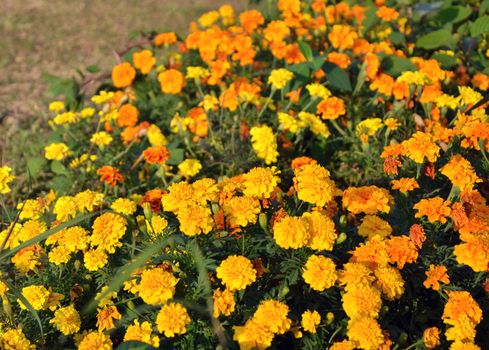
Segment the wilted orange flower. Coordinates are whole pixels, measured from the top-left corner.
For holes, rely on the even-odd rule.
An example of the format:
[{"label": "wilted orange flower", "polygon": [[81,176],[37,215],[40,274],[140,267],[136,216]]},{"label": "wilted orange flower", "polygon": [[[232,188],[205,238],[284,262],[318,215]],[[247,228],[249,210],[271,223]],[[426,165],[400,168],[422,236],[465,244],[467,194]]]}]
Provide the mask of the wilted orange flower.
[{"label": "wilted orange flower", "polygon": [[121,174],[117,168],[110,166],[103,166],[103,167],[97,170],[97,174],[101,175],[100,181],[105,182],[109,185],[111,186],[115,186],[120,182],[124,181],[124,176]]},{"label": "wilted orange flower", "polygon": [[153,56],[152,52],[146,49],[139,52],[134,52],[133,57],[134,66],[141,71],[142,74],[148,74],[156,63],[156,60]]},{"label": "wilted orange flower", "polygon": [[117,123],[119,127],[125,127],[129,126],[131,127],[136,125],[138,120],[139,112],[139,111],[136,107],[131,104],[124,104],[119,110],[117,119]]},{"label": "wilted orange flower", "polygon": [[131,85],[136,76],[136,72],[129,62],[125,62],[115,66],[112,71],[112,79],[115,87],[119,88],[123,88],[127,87]]},{"label": "wilted orange flower", "polygon": [[172,44],[178,41],[175,33],[173,32],[167,32],[165,33],[161,33],[155,36],[157,37],[154,38],[154,42],[156,46],[159,46],[165,44]]},{"label": "wilted orange flower", "polygon": [[428,218],[429,222],[433,223],[438,222],[444,224],[447,220],[446,218],[450,216],[451,213],[450,202],[445,200],[438,196],[433,198],[422,199],[412,207],[417,210],[415,217],[418,218],[425,216],[429,217]]},{"label": "wilted orange flower", "polygon": [[374,186],[363,186],[361,187],[349,187],[343,194],[343,206],[349,211],[354,214],[364,213],[367,214],[375,214],[380,211],[387,213],[390,211],[390,207],[389,203],[393,200],[388,190]]},{"label": "wilted orange flower", "polygon": [[424,230],[422,226],[418,224],[414,224],[410,227],[409,232],[409,237],[418,248],[422,248],[421,247],[426,238]]},{"label": "wilted orange flower", "polygon": [[399,190],[402,192],[407,192],[419,188],[419,184],[417,182],[414,178],[399,178],[401,179],[391,181],[393,191],[394,190]]},{"label": "wilted orange flower", "polygon": [[170,154],[168,150],[165,146],[154,146],[148,148],[143,152],[144,158],[148,164],[163,164],[170,158]]},{"label": "wilted orange flower", "polygon": [[162,72],[158,75],[158,80],[160,84],[162,92],[168,94],[177,94],[181,92],[185,83],[185,78],[183,74],[179,71],[174,69],[169,69]]},{"label": "wilted orange flower", "polygon": [[431,288],[434,290],[439,290],[440,286],[440,282],[446,284],[450,283],[448,273],[447,275],[447,270],[446,266],[440,265],[442,266],[437,266],[430,263],[429,271],[425,271],[427,278],[422,284],[427,288]]},{"label": "wilted orange flower", "polygon": [[317,111],[323,119],[327,119],[332,120],[337,119],[341,115],[345,114],[346,112],[345,108],[344,101],[336,97],[329,97],[319,103],[317,107]]}]

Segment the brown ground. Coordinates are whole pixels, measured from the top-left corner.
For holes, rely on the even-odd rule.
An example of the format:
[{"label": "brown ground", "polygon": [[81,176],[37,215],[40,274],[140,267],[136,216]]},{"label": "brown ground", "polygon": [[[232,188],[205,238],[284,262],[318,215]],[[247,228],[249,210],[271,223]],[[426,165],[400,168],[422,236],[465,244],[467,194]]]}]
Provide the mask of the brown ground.
[{"label": "brown ground", "polygon": [[205,11],[216,9],[226,2],[238,8],[244,8],[247,0],[0,0],[0,150],[10,136],[19,128],[38,129],[45,121],[49,98],[43,78],[43,72],[66,77],[76,76],[76,70],[91,65],[97,65],[108,70],[115,62],[112,51],[124,48],[129,41],[131,33],[146,30],[186,32],[189,23]]}]

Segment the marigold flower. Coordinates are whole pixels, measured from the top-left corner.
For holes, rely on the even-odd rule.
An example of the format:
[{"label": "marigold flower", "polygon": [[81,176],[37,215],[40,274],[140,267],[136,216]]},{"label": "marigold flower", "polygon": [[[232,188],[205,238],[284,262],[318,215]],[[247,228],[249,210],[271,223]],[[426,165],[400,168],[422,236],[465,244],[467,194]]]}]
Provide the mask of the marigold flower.
[{"label": "marigold flower", "polygon": [[425,271],[427,278],[423,283],[426,288],[431,288],[434,290],[440,290],[440,282],[446,284],[450,283],[449,276],[448,278],[447,270],[446,266],[436,266],[430,263],[429,271]]},{"label": "marigold flower", "polygon": [[388,300],[394,300],[400,298],[404,292],[404,281],[401,274],[397,268],[390,266],[382,266],[384,267],[379,267],[374,270],[374,274],[376,278],[375,285],[382,293]]},{"label": "marigold flower", "polygon": [[129,62],[124,62],[117,65],[113,68],[112,73],[112,80],[115,87],[119,88],[123,88],[127,87],[131,85],[136,76],[136,72]]},{"label": "marigold flower", "polygon": [[91,138],[90,142],[100,147],[101,148],[103,148],[109,144],[113,141],[113,137],[111,135],[104,131],[99,131],[101,132],[94,133]]},{"label": "marigold flower", "polygon": [[404,265],[407,263],[412,263],[416,261],[418,257],[418,251],[416,247],[409,237],[405,235],[400,236],[391,236],[389,240],[386,241],[386,245],[390,263],[397,263],[399,269],[403,269]]},{"label": "marigold flower", "polygon": [[308,244],[309,247],[315,250],[324,250],[329,251],[333,250],[333,246],[337,237],[337,233],[335,229],[335,225],[333,220],[323,213],[318,211],[315,211],[311,213],[306,212],[301,217],[309,221],[309,226],[311,230],[311,235],[310,240]]},{"label": "marigold flower", "polygon": [[343,308],[346,314],[352,319],[360,317],[370,317],[374,318],[378,317],[379,312],[382,305],[381,296],[381,292],[376,288],[369,285],[357,285],[356,287],[350,288],[343,294],[342,301]]},{"label": "marigold flower", "polygon": [[280,68],[272,71],[268,79],[268,83],[272,85],[272,87],[278,90],[280,90],[284,88],[287,84],[294,76],[294,74],[286,69],[282,68]]},{"label": "marigold flower", "polygon": [[419,218],[427,215],[429,222],[433,223],[438,222],[443,224],[447,221],[446,217],[449,217],[451,213],[450,202],[445,200],[438,196],[433,198],[423,199],[421,200],[413,206],[413,209],[418,210],[414,217]]},{"label": "marigold flower", "polygon": [[250,260],[242,256],[233,255],[223,260],[216,270],[218,279],[219,277],[228,290],[235,291],[244,289],[256,280],[256,272]]},{"label": "marigold flower", "polygon": [[355,41],[358,37],[358,35],[354,28],[348,25],[334,24],[328,36],[328,38],[332,46],[336,49],[342,50],[342,51],[353,47]]},{"label": "marigold flower", "polygon": [[185,78],[183,74],[179,71],[174,69],[170,69],[162,72],[158,75],[158,80],[160,84],[162,92],[168,94],[177,94],[181,92],[185,84]]},{"label": "marigold flower", "polygon": [[[34,310],[44,310],[48,308],[48,304],[50,295],[51,294],[48,289],[41,285],[32,285],[22,288],[21,295],[27,300]],[[23,309],[27,309],[25,305],[18,299],[19,306]]]},{"label": "marigold flower", "polygon": [[200,161],[196,159],[185,159],[183,162],[178,165],[179,173],[183,176],[187,178],[193,177],[194,176],[198,174],[202,168],[202,165]]},{"label": "marigold flower", "polygon": [[253,127],[250,131],[252,146],[258,157],[264,161],[268,165],[276,162],[279,154],[277,150],[277,143],[273,131],[268,125],[262,125]]},{"label": "marigold flower", "polygon": [[423,333],[423,342],[425,346],[429,349],[431,349],[435,348],[441,344],[440,341],[440,330],[436,327],[432,327],[425,329]]},{"label": "marigold flower", "polygon": [[218,318],[221,314],[225,316],[229,316],[233,311],[234,313],[236,303],[235,302],[234,293],[228,289],[220,290],[222,289],[216,289],[213,295],[214,313],[214,317]]},{"label": "marigold flower", "polygon": [[121,320],[122,316],[118,311],[116,306],[112,305],[108,306],[106,306],[100,309],[99,310],[97,314],[97,326],[99,331],[109,330],[114,328],[115,327],[114,323],[114,319]]},{"label": "marigold flower", "polygon": [[343,206],[349,211],[354,214],[364,213],[367,214],[376,214],[378,211],[388,213],[390,210],[390,203],[392,198],[388,190],[374,186],[363,186],[361,187],[351,187],[345,190],[343,194]]},{"label": "marigold flower", "polygon": [[76,333],[79,331],[81,324],[81,320],[78,312],[73,305],[61,308],[55,311],[54,316],[50,321],[50,323],[54,324],[56,328],[58,328],[64,335],[68,335]]},{"label": "marigold flower", "polygon": [[164,333],[165,337],[171,338],[177,335],[185,334],[188,328],[186,328],[191,321],[186,308],[180,304],[176,303],[170,303],[163,306],[157,316],[156,322],[157,328],[160,333]]},{"label": "marigold flower", "polygon": [[206,207],[199,205],[193,205],[182,208],[178,211],[177,215],[180,225],[180,229],[185,235],[192,236],[200,234],[207,234],[212,230],[214,226],[214,222],[212,218],[212,213],[210,209]]},{"label": "marigold flower", "polygon": [[5,331],[0,332],[0,347],[4,349],[13,349],[11,350],[19,349],[26,350],[30,349],[34,349],[36,348],[26,337],[21,329],[10,329]]},{"label": "marigold flower", "polygon": [[414,178],[399,178],[401,179],[391,181],[393,191],[394,190],[400,190],[400,191],[405,193],[419,188],[419,184],[417,182]]},{"label": "marigold flower", "polygon": [[440,147],[433,143],[431,135],[421,132],[416,132],[411,138],[402,142],[401,146],[404,154],[415,162],[419,164],[423,164],[425,158],[430,162],[434,163],[437,159],[440,151]]},{"label": "marigold flower", "polygon": [[172,44],[177,42],[177,37],[175,33],[173,32],[164,32],[166,33],[161,33],[155,36],[154,40],[154,44],[157,46],[160,46],[164,44]]},{"label": "marigold flower", "polygon": [[153,53],[149,50],[145,49],[138,52],[134,52],[133,55],[133,61],[135,68],[136,68],[141,71],[142,74],[149,74],[149,73],[155,64],[157,60],[153,57]]},{"label": "marigold flower", "polygon": [[154,347],[159,347],[159,343],[160,341],[158,336],[152,336],[152,327],[151,322],[145,321],[140,324],[139,320],[135,319],[133,324],[129,325],[126,330],[123,340],[126,342],[131,341],[137,341],[145,343],[150,345]]},{"label": "marigold flower", "polygon": [[224,213],[229,219],[232,226],[236,226],[238,225],[243,227],[248,225],[249,223],[256,224],[257,216],[261,210],[259,201],[255,198],[244,196],[238,196],[230,199],[223,207]]},{"label": "marigold flower", "polygon": [[311,237],[311,232],[308,218],[286,216],[275,222],[273,226],[273,236],[278,246],[285,249],[291,248],[296,249],[301,248],[309,244]]},{"label": "marigold flower", "polygon": [[392,233],[392,228],[388,222],[375,215],[366,215],[363,219],[361,224],[358,228],[358,234],[369,239],[380,239],[384,238],[388,236]]},{"label": "marigold flower", "polygon": [[348,290],[352,288],[356,288],[361,285],[368,285],[374,282],[374,277],[371,269],[364,263],[349,262],[343,265],[343,269],[339,271],[338,276],[338,280],[340,285],[345,285],[345,290]]},{"label": "marigold flower", "polygon": [[134,106],[131,104],[125,104],[120,107],[120,108],[118,112],[117,119],[117,123],[119,127],[132,127],[136,125],[138,121],[139,114],[139,110]]},{"label": "marigold flower", "polygon": [[262,24],[264,23],[264,18],[262,14],[258,11],[254,9],[251,10],[243,12],[239,15],[239,18],[241,25],[247,33],[251,33]]},{"label": "marigold flower", "polygon": [[418,224],[414,224],[410,227],[409,232],[409,236],[412,242],[419,248],[421,248],[423,243],[426,239],[425,233],[423,227]]},{"label": "marigold flower", "polygon": [[344,102],[343,100],[333,96],[334,97],[329,97],[320,102],[317,107],[317,113],[319,113],[323,119],[331,120],[335,120],[340,116],[346,113]]},{"label": "marigold flower", "polygon": [[91,250],[87,250],[84,254],[84,264],[87,270],[92,271],[96,271],[102,268],[107,264],[108,260],[108,256],[106,252],[102,249],[89,249]]},{"label": "marigold flower", "polygon": [[136,203],[133,201],[127,198],[117,198],[111,205],[111,209],[118,213],[129,216],[135,213],[137,209]]},{"label": "marigold flower", "polygon": [[313,289],[320,292],[333,286],[337,279],[337,275],[334,262],[329,258],[323,256],[317,255],[311,255],[308,259],[304,267],[303,276],[305,282]]},{"label": "marigold flower", "polygon": [[11,173],[12,169],[10,167],[6,166],[2,166],[1,168],[0,166],[0,194],[5,194],[10,192],[11,190],[9,186],[8,185],[15,177],[11,175]]},{"label": "marigold flower", "polygon": [[476,183],[481,181],[478,177],[475,171],[470,162],[465,159],[460,155],[458,154],[453,156],[447,164],[440,169],[441,173],[449,178],[453,185],[458,187],[462,191],[471,191]]},{"label": "marigold flower", "polygon": [[175,287],[179,280],[173,276],[170,272],[166,271],[159,267],[145,270],[141,275],[141,279],[137,288],[138,288],[139,295],[146,304],[153,305],[163,304],[174,297]]},{"label": "marigold flower", "polygon": [[347,334],[350,340],[356,344],[356,347],[367,350],[373,350],[380,349],[381,344],[384,342],[384,336],[381,329],[379,324],[374,318],[368,317],[360,317],[349,320],[348,325]]},{"label": "marigold flower", "polygon": [[453,326],[447,329],[446,334],[448,340],[463,341],[473,342],[475,335],[475,328],[480,322],[482,318],[482,310],[468,291],[447,291],[448,297],[448,301],[443,311],[442,319],[445,324]]},{"label": "marigold flower", "polygon": [[103,166],[103,167],[97,170],[97,174],[101,175],[100,181],[102,182],[106,182],[107,184],[111,186],[115,186],[120,182],[124,181],[124,177],[119,171],[117,168],[110,166]]},{"label": "marigold flower", "polygon": [[159,164],[161,165],[165,163],[170,157],[170,153],[166,147],[164,146],[152,146],[143,151],[143,155],[146,162],[150,164]]},{"label": "marigold flower", "polygon": [[321,320],[321,315],[320,317],[319,313],[315,310],[312,311],[308,310],[302,314],[301,319],[301,324],[304,330],[314,334],[315,332],[316,334],[316,327],[320,324]]},{"label": "marigold flower", "polygon": [[78,345],[78,350],[91,350],[95,349],[104,350],[111,350],[113,344],[109,336],[101,332],[97,331],[92,331],[84,335]]},{"label": "marigold flower", "polygon": [[290,327],[292,322],[287,316],[289,312],[289,307],[285,303],[275,300],[265,300],[261,301],[253,317],[254,320],[260,325],[267,328],[272,332],[276,334],[283,334],[288,331]]},{"label": "marigold flower", "polygon": [[323,208],[328,202],[332,201],[336,190],[333,180],[331,180],[329,171],[323,167],[317,164],[308,164],[294,170],[295,177],[294,178],[294,186],[297,192],[297,195],[299,199]]},{"label": "marigold flower", "polygon": [[244,326],[233,326],[234,333],[233,338],[239,345],[241,350],[254,350],[252,349],[264,350],[270,347],[272,343],[274,337],[274,333],[265,325],[259,322],[255,318],[251,318],[246,322]]},{"label": "marigold flower", "polygon": [[260,198],[258,199],[270,198],[270,196],[277,186],[281,181],[277,175],[281,173],[274,167],[266,168],[259,167],[255,167],[243,175],[243,192],[246,196]]},{"label": "marigold flower", "polygon": [[112,213],[105,213],[96,218],[92,226],[93,231],[90,240],[92,246],[96,246],[100,249],[104,250],[111,254],[113,254],[118,247],[122,246],[120,240],[126,232],[127,220],[120,215]]},{"label": "marigold flower", "polygon": [[71,152],[69,148],[66,144],[62,143],[52,143],[44,148],[45,152],[45,158],[49,160],[59,160],[57,161],[63,160],[63,159],[71,154]]}]

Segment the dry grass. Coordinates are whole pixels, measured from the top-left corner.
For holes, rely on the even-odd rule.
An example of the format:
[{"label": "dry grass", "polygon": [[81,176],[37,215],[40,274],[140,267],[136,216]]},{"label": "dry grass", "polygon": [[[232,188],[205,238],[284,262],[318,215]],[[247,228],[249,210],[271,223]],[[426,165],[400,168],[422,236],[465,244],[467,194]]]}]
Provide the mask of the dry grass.
[{"label": "dry grass", "polygon": [[84,0],[0,0],[0,150],[8,137],[19,128],[38,130],[45,121],[48,99],[43,73],[67,77],[76,76],[76,69],[95,64],[106,69],[110,68],[115,62],[111,51],[123,48],[128,41],[131,33],[148,30],[185,32],[189,23],[204,12],[216,8],[224,3],[229,3],[238,8],[244,8],[246,0]]}]

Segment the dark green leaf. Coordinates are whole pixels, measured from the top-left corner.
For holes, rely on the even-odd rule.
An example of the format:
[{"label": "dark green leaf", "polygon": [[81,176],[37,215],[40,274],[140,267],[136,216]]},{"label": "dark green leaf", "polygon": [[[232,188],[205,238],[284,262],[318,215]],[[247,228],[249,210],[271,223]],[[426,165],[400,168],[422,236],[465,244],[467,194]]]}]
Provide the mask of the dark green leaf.
[{"label": "dark green leaf", "polygon": [[184,159],[184,150],[179,148],[172,148],[174,149],[169,149],[170,154],[170,158],[167,162],[167,164],[172,165],[177,165],[181,163]]},{"label": "dark green leaf", "polygon": [[298,44],[299,48],[301,52],[308,61],[312,61],[313,59],[312,49],[311,49],[310,45],[303,41],[299,41]]},{"label": "dark green leaf", "polygon": [[444,46],[452,46],[454,43],[452,36],[452,33],[448,30],[444,29],[440,29],[429,33],[419,38],[416,42],[416,47],[421,48],[428,49],[432,49]]},{"label": "dark green leaf", "polygon": [[124,342],[117,347],[117,350],[149,350],[158,349],[148,344],[136,341],[127,341],[129,342]]},{"label": "dark green leaf", "polygon": [[417,68],[409,59],[401,57],[395,56],[387,56],[382,59],[381,66],[384,72],[390,75],[397,77],[405,71],[413,71],[417,69]]},{"label": "dark green leaf", "polygon": [[450,23],[457,23],[467,18],[471,15],[472,11],[470,7],[456,6],[450,6],[440,10],[436,18],[439,22],[443,25]]},{"label": "dark green leaf", "polygon": [[447,55],[445,54],[437,53],[433,55],[433,58],[437,60],[445,70],[455,65],[456,63],[456,57]]},{"label": "dark green leaf", "polygon": [[352,88],[350,80],[348,75],[345,70],[340,68],[334,64],[328,62],[323,65],[323,69],[326,73],[326,77],[331,87],[344,91],[352,92]]},{"label": "dark green leaf", "polygon": [[470,25],[470,32],[472,37],[475,37],[485,33],[489,33],[489,15],[485,15],[485,16],[480,17]]}]

